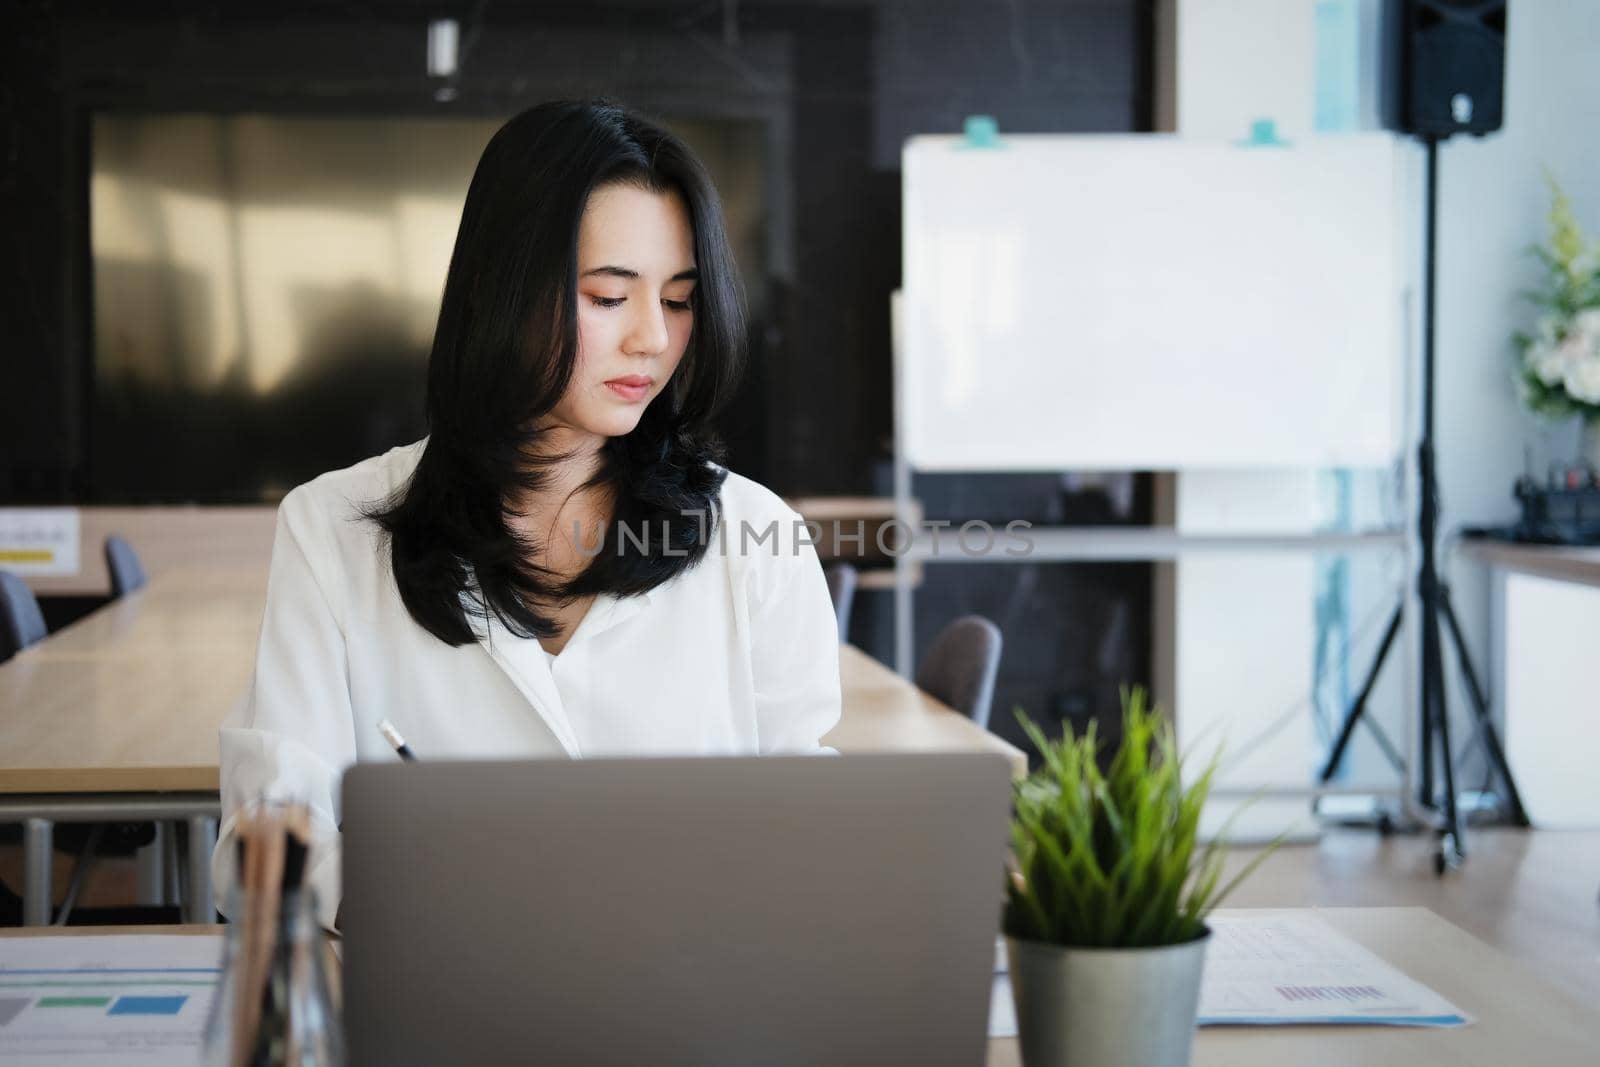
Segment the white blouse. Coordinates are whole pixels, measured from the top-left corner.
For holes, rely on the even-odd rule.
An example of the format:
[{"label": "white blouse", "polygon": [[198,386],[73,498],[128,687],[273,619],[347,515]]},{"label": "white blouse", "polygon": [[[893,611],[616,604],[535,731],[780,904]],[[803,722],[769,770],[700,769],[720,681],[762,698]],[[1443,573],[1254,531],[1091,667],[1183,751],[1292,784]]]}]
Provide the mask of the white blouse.
[{"label": "white blouse", "polygon": [[400,600],[379,528],[360,513],[405,483],[426,445],[421,441],[316,479],[286,495],[279,510],[263,624],[251,690],[221,730],[222,823],[213,864],[217,897],[223,908],[233,879],[234,827],[240,808],[262,801],[299,801],[311,807],[315,841],[308,879],[317,888],[323,921],[331,925],[339,900],[340,775],[355,761],[398,759],[377,727],[390,719],[420,759],[814,752],[840,715],[837,629],[825,580],[800,518],[772,492],[731,472],[721,487],[722,523],[702,561],[674,579],[638,597],[598,596],[557,657],[495,623],[476,623],[478,642],[451,648],[415,623]]}]

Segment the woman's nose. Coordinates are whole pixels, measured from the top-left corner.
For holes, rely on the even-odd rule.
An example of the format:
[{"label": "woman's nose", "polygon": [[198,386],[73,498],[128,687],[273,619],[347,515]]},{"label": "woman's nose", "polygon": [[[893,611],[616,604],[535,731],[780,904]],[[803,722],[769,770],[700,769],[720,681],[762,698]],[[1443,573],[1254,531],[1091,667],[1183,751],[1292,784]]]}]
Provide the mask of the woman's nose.
[{"label": "woman's nose", "polygon": [[658,302],[641,302],[641,308],[633,315],[625,342],[625,352],[634,355],[657,355],[666,349],[669,337],[664,310]]}]

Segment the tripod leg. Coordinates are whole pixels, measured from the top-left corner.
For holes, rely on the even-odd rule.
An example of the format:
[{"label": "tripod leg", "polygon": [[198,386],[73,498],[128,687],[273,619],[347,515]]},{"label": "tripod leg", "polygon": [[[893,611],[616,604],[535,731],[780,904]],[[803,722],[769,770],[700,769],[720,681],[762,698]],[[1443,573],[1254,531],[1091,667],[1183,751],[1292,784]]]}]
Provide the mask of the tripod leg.
[{"label": "tripod leg", "polygon": [[1512,822],[1519,827],[1526,827],[1530,825],[1510,768],[1489,713],[1488,704],[1470,658],[1450,596],[1448,586],[1440,585],[1440,607],[1448,625],[1473,705],[1476,727],[1492,765],[1500,776],[1506,788]]},{"label": "tripod leg", "polygon": [[1430,661],[1426,623],[1422,635],[1424,668],[1423,693],[1421,712],[1420,765],[1418,787],[1419,802],[1423,807],[1432,808],[1436,806],[1434,793],[1433,756],[1435,737],[1435,719],[1427,666]]},{"label": "tripod leg", "polygon": [[1356,725],[1364,716],[1366,704],[1401,625],[1402,607],[1397,606],[1390,620],[1385,634],[1357,697],[1346,714],[1337,740],[1331,750],[1319,775],[1319,782],[1328,783],[1336,772],[1352,736]]},{"label": "tripod leg", "polygon": [[1448,721],[1448,706],[1444,684],[1442,640],[1436,608],[1438,603],[1429,604],[1425,596],[1424,610],[1425,682],[1425,701],[1432,709],[1429,717],[1439,742],[1444,790],[1440,849],[1435,858],[1435,872],[1441,875],[1448,869],[1457,865],[1464,856],[1464,847],[1461,834]]}]

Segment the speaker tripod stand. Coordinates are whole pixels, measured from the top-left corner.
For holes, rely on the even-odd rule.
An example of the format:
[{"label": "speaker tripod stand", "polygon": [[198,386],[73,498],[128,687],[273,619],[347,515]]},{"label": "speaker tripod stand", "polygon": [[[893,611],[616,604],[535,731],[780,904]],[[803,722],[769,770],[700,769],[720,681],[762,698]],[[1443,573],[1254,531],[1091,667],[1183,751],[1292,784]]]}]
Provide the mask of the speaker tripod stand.
[{"label": "speaker tripod stand", "polygon": [[[1438,813],[1438,846],[1434,860],[1436,874],[1459,866],[1465,857],[1456,787],[1456,757],[1451,747],[1443,651],[1444,626],[1448,628],[1472,705],[1474,728],[1492,768],[1503,783],[1509,818],[1518,827],[1529,824],[1449,595],[1449,587],[1439,577],[1437,566],[1439,504],[1434,444],[1434,365],[1438,136],[1425,134],[1426,162],[1423,341],[1422,432],[1417,454],[1421,498],[1418,525],[1422,556],[1415,585],[1421,641],[1421,725],[1419,805]],[[1408,592],[1403,592],[1357,697],[1351,705],[1318,779],[1325,785],[1337,771],[1358,723],[1364,721],[1398,770],[1400,758],[1382,731],[1366,715],[1367,701],[1399,633]],[[1443,791],[1439,796],[1435,778],[1435,748]]]}]

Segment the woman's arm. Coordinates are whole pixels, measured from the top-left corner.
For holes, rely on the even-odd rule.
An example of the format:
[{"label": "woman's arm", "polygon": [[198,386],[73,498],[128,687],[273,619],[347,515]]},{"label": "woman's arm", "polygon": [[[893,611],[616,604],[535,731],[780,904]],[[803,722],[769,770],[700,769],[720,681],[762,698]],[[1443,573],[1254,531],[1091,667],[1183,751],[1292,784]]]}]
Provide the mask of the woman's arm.
[{"label": "woman's arm", "polygon": [[251,690],[221,729],[221,773],[222,821],[213,866],[218,900],[226,908],[226,892],[234,883],[235,827],[240,811],[260,802],[298,802],[309,806],[312,818],[312,852],[306,881],[318,891],[319,914],[324,926],[333,924],[339,902],[339,781],[343,768],[356,760],[356,753],[344,633],[329,592],[338,563],[330,521],[309,489],[305,486],[289,494],[279,509],[264,616]]},{"label": "woman's arm", "polygon": [[791,535],[800,519],[792,513],[775,555],[757,547],[748,561],[752,571],[749,589],[752,648],[759,749],[761,753],[818,751],[822,737],[837,724],[841,711],[838,628],[827,584],[815,550],[806,540]]}]

